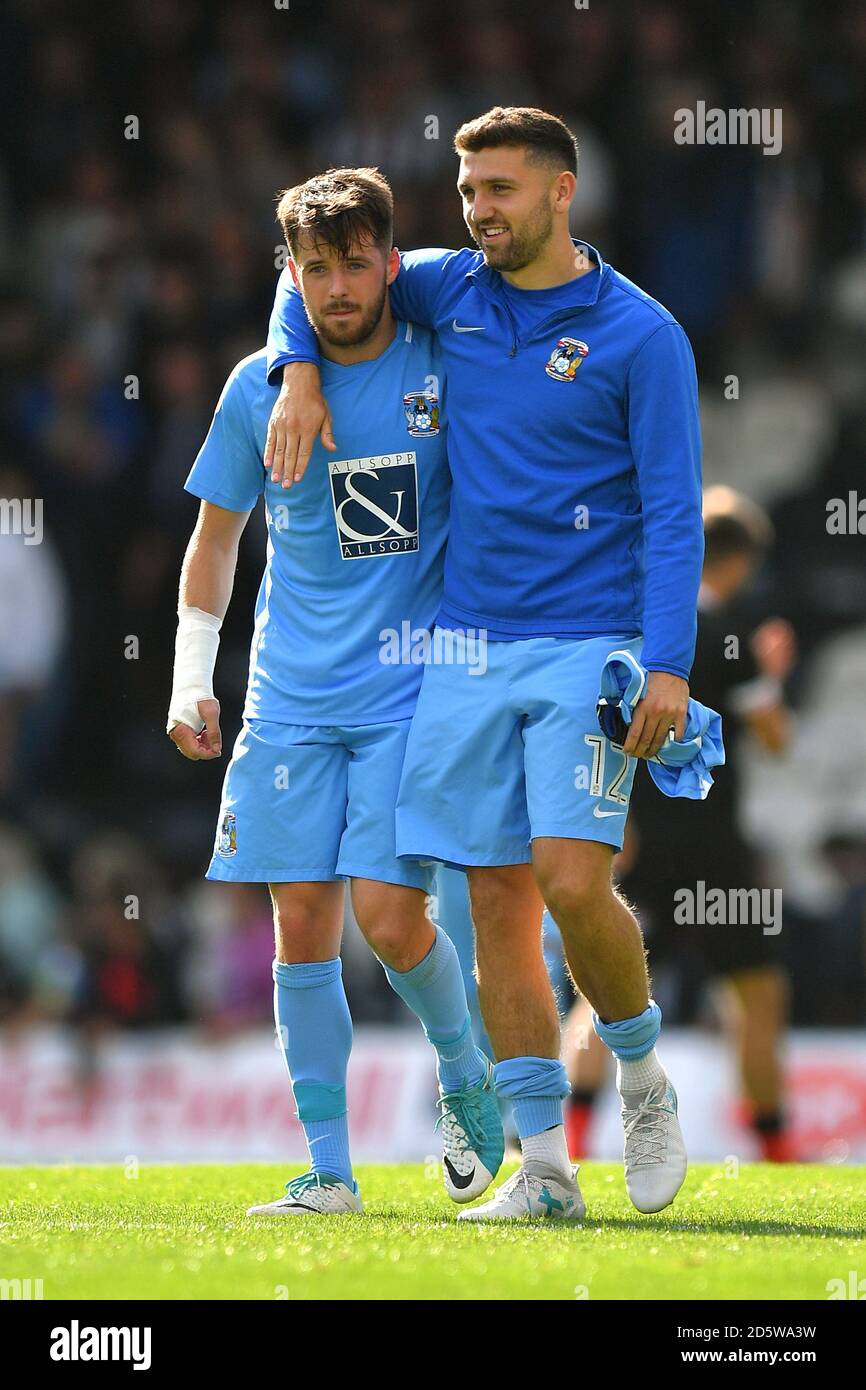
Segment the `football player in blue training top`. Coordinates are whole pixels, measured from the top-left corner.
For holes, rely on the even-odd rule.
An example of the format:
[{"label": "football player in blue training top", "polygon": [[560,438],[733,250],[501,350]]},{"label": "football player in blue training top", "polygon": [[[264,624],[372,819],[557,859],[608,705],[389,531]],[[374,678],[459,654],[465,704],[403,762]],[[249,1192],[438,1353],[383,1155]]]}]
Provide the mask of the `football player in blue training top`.
[{"label": "football player in blue training top", "polygon": [[[447,371],[452,502],[440,629],[487,632],[486,673],[474,681],[458,665],[428,665],[409,741],[397,811],[399,853],[467,867],[475,928],[480,1003],[496,1059],[496,1091],[512,1100],[523,1156],[523,1167],[485,1204],[460,1213],[463,1219],[579,1219],[585,1209],[567,1154],[561,1103],[569,1088],[561,1062],[558,1015],[541,953],[542,897],[560,928],[572,976],[594,1008],[594,1028],[616,1057],[623,1118],[626,1186],[637,1209],[653,1213],[671,1203],[684,1180],[687,1167],[674,1090],[656,1054],[661,1014],[651,997],[639,925],[610,880],[613,852],[621,846],[637,757],[652,758],[670,735],[685,735],[703,545],[696,373],[688,339],[668,310],[569,234],[569,212],[576,188],[577,142],[559,118],[534,108],[495,108],[458,129],[455,141],[464,220],[479,250],[424,250],[404,255],[389,294],[395,312],[436,329]],[[317,374],[318,346],[289,277],[282,274],[271,322],[268,374],[283,383],[265,457],[285,486],[298,485],[319,430],[328,448],[334,441]],[[612,649],[625,647],[649,674],[622,749],[601,734],[596,715],[601,672]]]},{"label": "football player in blue training top", "polygon": [[418,1016],[437,1054],[446,1191],[458,1203],[484,1192],[502,1163],[503,1143],[490,1063],[474,1045],[458,958],[450,939],[425,915],[432,868],[396,857],[395,807],[408,733],[424,666],[398,637],[407,630],[428,636],[440,604],[450,485],[444,438],[443,368],[434,334],[392,316],[387,290],[400,261],[392,242],[393,204],[390,188],[378,170],[332,170],[285,193],[278,207],[295,278],[322,353],[323,374],[344,448],[338,458],[322,453],[290,498],[262,470],[266,428],[278,391],[268,384],[264,349],[238,363],[224,388],[211,427],[185,486],[203,501],[181,574],[177,646],[167,732],[185,757],[207,760],[220,756],[219,706],[212,691],[219,630],[231,596],[239,538],[259,495],[265,495],[268,535],[267,561],[257,601],[244,720],[227,772],[209,879],[269,884],[275,919],[275,1013],[278,1032],[310,1154],[310,1170],[287,1184],[287,1194],[250,1213],[353,1212],[363,1210],[350,1159],[346,1091],[352,1024],[340,972],[344,879],[350,878],[354,915],[395,991]]}]

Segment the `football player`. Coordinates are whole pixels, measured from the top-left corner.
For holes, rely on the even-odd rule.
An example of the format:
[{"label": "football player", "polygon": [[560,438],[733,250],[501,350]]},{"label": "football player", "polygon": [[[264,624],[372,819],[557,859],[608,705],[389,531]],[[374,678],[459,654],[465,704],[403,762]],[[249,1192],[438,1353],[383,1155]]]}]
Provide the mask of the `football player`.
[{"label": "football player", "polygon": [[372,169],[330,171],[284,193],[278,211],[291,253],[291,270],[319,349],[340,449],[331,459],[324,450],[290,497],[262,469],[265,433],[278,390],[268,383],[265,351],[256,352],[233,369],[185,488],[203,501],[183,565],[169,736],[189,759],[220,756],[219,706],[212,691],[219,630],[230,599],[239,538],[260,495],[266,498],[268,558],[257,600],[244,719],[225,778],[215,847],[207,878],[269,885],[275,918],[275,1018],[310,1156],[310,1170],[289,1182],[285,1196],[250,1210],[279,1217],[309,1211],[339,1213],[362,1210],[350,1156],[345,1085],[353,1030],[340,970],[344,880],[349,879],[355,916],[395,991],[417,1015],[437,1053],[446,1189],[456,1202],[467,1202],[487,1188],[502,1162],[502,1135],[489,1062],[473,1043],[464,986],[454,945],[425,913],[432,869],[396,856],[394,812],[406,743],[424,666],[387,657],[383,643],[403,626],[428,631],[440,605],[450,483],[443,430],[413,439],[407,427],[403,398],[412,391],[440,407],[444,386],[442,358],[432,332],[392,316],[387,291],[400,263],[392,238],[393,197],[384,177]]}]

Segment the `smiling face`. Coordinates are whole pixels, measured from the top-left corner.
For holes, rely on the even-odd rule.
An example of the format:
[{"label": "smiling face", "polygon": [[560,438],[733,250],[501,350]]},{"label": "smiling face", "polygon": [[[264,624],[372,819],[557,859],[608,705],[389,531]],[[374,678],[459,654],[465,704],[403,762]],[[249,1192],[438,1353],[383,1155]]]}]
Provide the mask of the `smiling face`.
[{"label": "smiling face", "polygon": [[349,255],[344,257],[332,246],[315,240],[309,232],[301,232],[297,239],[297,253],[291,262],[293,277],[303,297],[308,316],[317,334],[327,343],[339,348],[360,346],[370,340],[382,321],[388,284],[393,280],[399,265],[398,253],[394,248],[388,253],[380,246],[369,241],[355,242],[349,247]]},{"label": "smiling face", "polygon": [[482,251],[487,264],[496,270],[510,272],[521,270],[542,256],[550,245],[554,230],[554,212],[562,195],[559,186],[562,178],[548,161],[527,159],[526,147],[498,146],[461,154],[458,184],[464,219],[471,235]]}]

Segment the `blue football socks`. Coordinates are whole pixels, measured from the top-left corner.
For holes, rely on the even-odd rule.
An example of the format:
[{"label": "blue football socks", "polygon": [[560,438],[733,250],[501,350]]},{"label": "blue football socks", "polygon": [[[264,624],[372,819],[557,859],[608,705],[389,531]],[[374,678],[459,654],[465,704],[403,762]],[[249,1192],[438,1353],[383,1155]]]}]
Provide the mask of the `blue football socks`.
[{"label": "blue football socks", "polygon": [[660,1033],[661,1023],[661,1012],[657,1004],[651,1000],[646,1010],[634,1017],[610,1023],[604,1023],[594,1011],[592,1017],[595,1031],[616,1057],[624,1061],[636,1061],[645,1056],[655,1047]]},{"label": "blue football socks", "polygon": [[342,962],[337,958],[329,961],[289,964],[273,961],[274,1009],[278,1037],[293,1088],[297,1114],[306,1135],[312,1171],[332,1173],[354,1190],[349,1144],[346,1086],[347,1067],[352,1043],[352,1022],[342,980]]},{"label": "blue football socks", "polygon": [[409,971],[399,972],[384,964],[385,972],[391,986],[408,1007],[420,1019],[428,1039],[437,1053],[439,1084],[445,1092],[459,1090],[463,1084],[478,1085],[486,1074],[486,1061],[473,1039],[465,988],[456,949],[443,929],[436,926],[436,937],[428,954]]},{"label": "blue football socks", "polygon": [[495,1067],[495,1085],[497,1096],[511,1099],[515,1124],[521,1140],[563,1124],[563,1100],[570,1090],[564,1066],[560,1060],[540,1057],[525,1056],[499,1061]]}]

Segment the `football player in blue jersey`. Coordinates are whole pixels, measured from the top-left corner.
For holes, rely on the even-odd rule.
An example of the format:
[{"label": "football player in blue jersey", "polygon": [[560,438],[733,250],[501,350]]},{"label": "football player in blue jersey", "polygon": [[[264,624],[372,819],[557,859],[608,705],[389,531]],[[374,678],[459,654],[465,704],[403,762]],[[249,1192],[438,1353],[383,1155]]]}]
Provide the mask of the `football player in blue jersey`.
[{"label": "football player in blue jersey", "polygon": [[[479,250],[424,250],[405,254],[389,292],[394,311],[435,328],[448,372],[449,453],[453,482],[440,628],[487,633],[486,671],[477,681],[457,666],[428,665],[409,741],[397,811],[399,853],[466,867],[474,919],[480,1003],[496,1059],[496,1090],[512,1100],[523,1156],[522,1168],[486,1204],[461,1212],[461,1219],[581,1218],[584,1208],[561,1125],[566,1092],[557,1010],[542,959],[540,925],[544,900],[560,928],[572,976],[594,1009],[594,1027],[618,1060],[627,1190],[639,1211],[655,1212],[670,1204],[683,1183],[687,1167],[674,1090],[655,1051],[661,1015],[650,994],[640,927],[610,878],[613,853],[621,847],[637,757],[652,758],[673,730],[684,737],[703,545],[696,373],[688,339],[669,311],[569,234],[569,213],[576,186],[577,142],[559,118],[533,108],[495,108],[457,130],[458,188],[468,229]],[[283,274],[270,323],[269,374],[283,385],[269,430],[266,460],[286,490],[307,477],[311,447],[319,431],[330,447],[329,417],[316,370],[318,350],[290,281]],[[600,734],[596,713],[601,671],[612,649],[626,647],[649,675],[622,748]]]},{"label": "football player in blue jersey", "polygon": [[[445,446],[442,361],[432,332],[393,318],[386,290],[399,265],[392,235],[393,202],[388,182],[375,170],[332,170],[284,193],[279,208],[295,279],[321,349],[325,381],[342,447],[338,456],[322,455],[289,498],[262,470],[266,430],[277,393],[268,383],[264,350],[247,357],[232,371],[185,488],[201,499],[200,515],[183,563],[169,735],[186,758],[211,759],[221,755],[219,707],[212,690],[220,627],[231,596],[239,538],[259,497],[264,493],[268,536],[267,561],[258,595],[244,719],[226,775],[209,879],[270,885],[276,942],[274,969],[276,1023],[310,1157],[310,1170],[287,1184],[286,1196],[250,1209],[250,1214],[345,1213],[363,1210],[350,1159],[346,1086],[352,1027],[340,969],[344,879],[350,879],[355,918],[396,992],[420,1019],[437,1055],[446,1189],[457,1203],[481,1195],[501,1165],[503,1143],[490,1063],[473,1043],[465,990],[454,945],[425,913],[432,869],[396,855],[394,813],[407,737],[424,664],[394,657],[396,633],[429,633],[441,600],[450,482]],[[423,401],[423,429],[404,410],[407,396]]]}]

